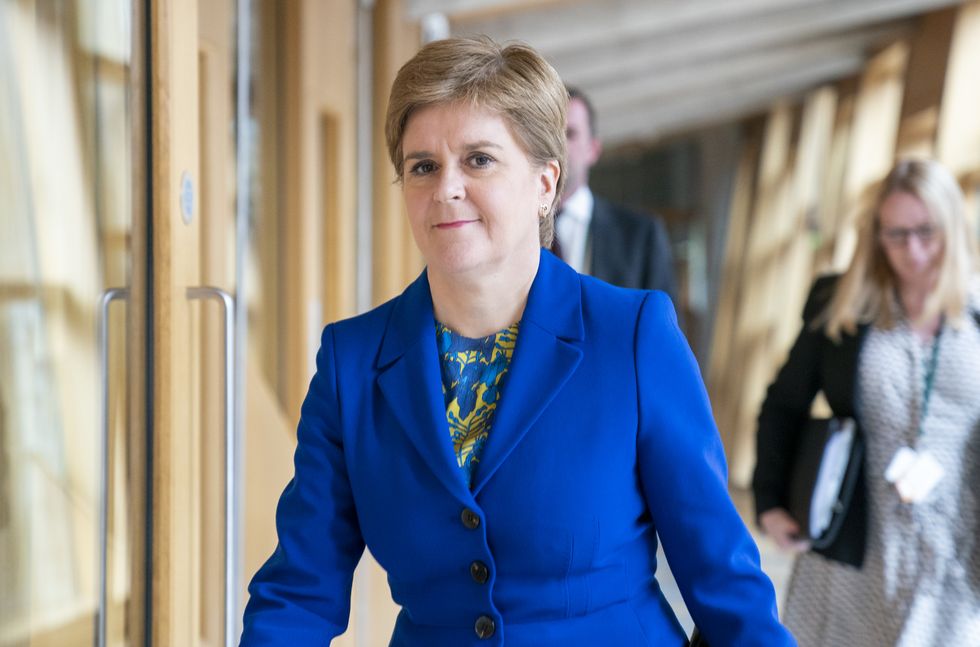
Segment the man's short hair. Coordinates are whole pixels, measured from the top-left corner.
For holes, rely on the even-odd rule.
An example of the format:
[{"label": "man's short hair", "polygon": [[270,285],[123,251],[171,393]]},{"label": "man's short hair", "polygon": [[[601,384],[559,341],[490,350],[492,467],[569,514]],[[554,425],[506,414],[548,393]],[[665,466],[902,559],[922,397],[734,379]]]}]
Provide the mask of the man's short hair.
[{"label": "man's short hair", "polygon": [[596,137],[598,133],[597,126],[597,119],[596,112],[592,103],[588,96],[580,89],[574,86],[566,85],[566,90],[569,96],[569,101],[576,99],[580,100],[586,108],[591,137]]}]

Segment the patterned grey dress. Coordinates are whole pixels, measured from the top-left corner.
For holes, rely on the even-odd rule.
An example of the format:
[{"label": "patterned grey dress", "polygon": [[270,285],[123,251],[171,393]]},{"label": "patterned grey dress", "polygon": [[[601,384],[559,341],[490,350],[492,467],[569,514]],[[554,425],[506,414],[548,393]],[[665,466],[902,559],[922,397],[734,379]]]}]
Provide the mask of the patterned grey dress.
[{"label": "patterned grey dress", "polygon": [[[784,619],[802,647],[929,647],[943,645],[980,646],[980,453],[980,327],[969,317],[958,330],[946,324],[939,339],[934,387],[923,424],[923,435],[916,439],[923,398],[926,369],[932,353],[932,341],[924,342],[904,323],[890,330],[872,329],[867,334],[859,359],[857,387],[858,419],[867,440],[867,481],[870,513],[868,543],[863,567],[859,570],[809,553],[798,558],[790,583]],[[930,452],[944,468],[945,476],[924,502],[904,505],[883,475],[894,454],[903,445]],[[970,307],[980,306],[975,296]]]}]

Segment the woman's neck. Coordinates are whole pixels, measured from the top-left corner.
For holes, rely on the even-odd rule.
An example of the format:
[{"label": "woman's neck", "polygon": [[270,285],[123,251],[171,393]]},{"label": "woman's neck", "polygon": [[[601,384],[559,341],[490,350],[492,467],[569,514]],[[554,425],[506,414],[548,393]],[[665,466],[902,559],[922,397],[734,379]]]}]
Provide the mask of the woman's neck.
[{"label": "woman's neck", "polygon": [[494,273],[471,273],[464,275],[450,275],[429,271],[428,276],[435,318],[442,323],[463,336],[474,338],[484,337],[504,329],[521,319],[532,283],[537,272],[539,258],[536,254],[532,262],[525,266]]},{"label": "woman's neck", "polygon": [[924,311],[925,303],[929,293],[928,289],[916,286],[904,286],[900,288],[899,295],[904,311],[910,320],[914,320],[920,317]]},{"label": "woman's neck", "polygon": [[941,321],[941,316],[937,314],[924,319],[926,301],[935,286],[924,282],[919,284],[910,284],[906,283],[899,286],[899,297],[904,311],[911,327],[920,337],[927,339],[935,335],[939,328]]}]

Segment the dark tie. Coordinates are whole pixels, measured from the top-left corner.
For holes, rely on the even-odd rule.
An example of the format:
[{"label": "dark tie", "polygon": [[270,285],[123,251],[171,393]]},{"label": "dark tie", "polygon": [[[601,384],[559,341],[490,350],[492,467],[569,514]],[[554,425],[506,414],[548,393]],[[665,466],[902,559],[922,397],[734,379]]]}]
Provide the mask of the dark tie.
[{"label": "dark tie", "polygon": [[554,232],[553,239],[551,244],[550,251],[559,258],[563,259],[561,244],[558,236],[557,223],[563,212],[563,208],[559,208],[555,213],[553,226]]}]

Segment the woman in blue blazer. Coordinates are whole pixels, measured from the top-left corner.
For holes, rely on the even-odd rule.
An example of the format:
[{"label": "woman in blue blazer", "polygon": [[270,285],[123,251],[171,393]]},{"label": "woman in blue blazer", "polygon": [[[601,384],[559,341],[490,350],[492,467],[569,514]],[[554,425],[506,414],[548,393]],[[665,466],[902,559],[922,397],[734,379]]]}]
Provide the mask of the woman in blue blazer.
[{"label": "woman in blue blazer", "polygon": [[565,88],[556,73],[535,51],[523,45],[500,46],[483,37],[431,42],[401,69],[392,89],[385,132],[415,238],[427,268],[401,295],[364,315],[326,327],[299,425],[294,477],[282,496],[276,517],[280,545],[250,583],[242,645],[327,645],[348,623],[353,570],[366,545],[387,572],[393,599],[402,606],[390,645],[420,647],[495,645],[538,647],[684,645],[687,639],[655,581],[658,534],[691,615],[711,645],[794,645],[792,638],[777,620],[773,586],[759,568],[758,551],[728,497],[725,460],[699,373],[664,293],[620,289],[578,274],[548,252],[564,157]]}]

